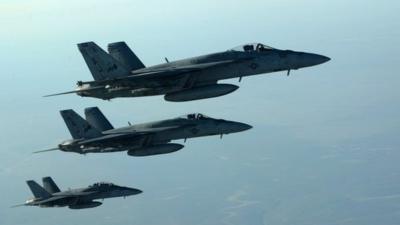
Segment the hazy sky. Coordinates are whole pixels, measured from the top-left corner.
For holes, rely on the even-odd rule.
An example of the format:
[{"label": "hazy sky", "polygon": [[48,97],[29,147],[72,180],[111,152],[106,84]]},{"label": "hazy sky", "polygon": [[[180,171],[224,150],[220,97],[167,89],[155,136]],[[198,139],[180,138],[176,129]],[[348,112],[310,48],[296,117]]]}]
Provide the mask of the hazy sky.
[{"label": "hazy sky", "polygon": [[[1,0],[0,5],[0,64],[3,71],[0,76],[0,122],[1,126],[0,189],[0,224],[154,224],[171,225],[272,224],[276,225],[351,224],[398,224],[400,220],[400,141],[398,137],[400,130],[400,78],[398,70],[400,59],[400,3],[394,0],[378,1],[257,0],[247,1],[126,1],[45,1]],[[70,95],[51,98],[41,98],[44,94],[73,90],[76,80],[92,80],[91,76],[76,46],[78,42],[94,41],[105,48],[107,43],[125,40],[146,65],[161,63],[165,56],[172,60],[225,50],[249,42],[260,42],[277,48],[313,52],[332,57],[330,62],[316,67],[293,71],[288,78],[284,72],[244,78],[236,92],[223,97],[186,103],[166,103],[161,96],[131,99],[117,99],[109,102]],[[59,152],[31,155],[32,151],[54,146],[70,136],[58,112],[62,109],[72,108],[80,113],[88,106],[99,106],[115,126],[173,117],[191,112],[201,112],[209,116],[240,121],[254,125],[253,129],[243,133],[228,135],[221,141],[217,136],[189,140],[183,150],[172,154],[141,158],[130,157],[123,153],[91,155],[84,156]],[[123,199],[106,199],[101,207],[75,211],[67,208],[47,209],[32,207],[8,208],[24,201],[32,195],[24,181],[28,179],[39,179],[51,175],[61,188],[85,186],[98,181],[108,181],[141,189],[143,194]],[[237,79],[223,82],[237,84]]]}]

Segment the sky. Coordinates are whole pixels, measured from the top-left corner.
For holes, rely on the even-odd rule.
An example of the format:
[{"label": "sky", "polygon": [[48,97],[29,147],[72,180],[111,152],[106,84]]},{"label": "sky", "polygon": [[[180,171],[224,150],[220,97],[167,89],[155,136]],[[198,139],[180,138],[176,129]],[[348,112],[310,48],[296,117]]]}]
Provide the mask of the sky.
[{"label": "sky", "polygon": [[[0,64],[3,69],[0,76],[0,125],[0,177],[1,183],[0,224],[90,224],[237,225],[241,224],[270,225],[300,224],[355,225],[397,224],[400,219],[400,139],[400,101],[398,66],[400,59],[400,2],[392,0],[378,1],[345,0],[329,1],[306,0],[196,1],[122,1],[100,1],[0,0]],[[223,81],[241,86],[234,93],[218,98],[182,103],[165,102],[162,96],[103,101],[70,95],[48,98],[40,96],[74,89],[76,81],[93,79],[75,44],[93,40],[105,49],[109,42],[125,41],[146,65],[161,64],[166,56],[170,61],[225,50],[249,42],[260,42],[276,48],[312,52],[329,56],[333,60],[319,66],[292,71],[288,78],[284,72],[245,77],[239,85],[237,79]],[[200,112],[213,117],[245,122],[254,126],[250,131],[225,136],[221,141],[217,136],[187,140],[183,150],[171,154],[140,158],[129,157],[124,153],[81,155],[59,152],[32,155],[32,151],[53,147],[71,136],[57,111],[70,108],[82,114],[84,107],[98,106],[115,126],[174,117],[191,112]],[[52,176],[61,189],[81,187],[100,181],[107,181],[144,190],[142,194],[125,198],[106,199],[101,207],[84,210],[70,210],[66,208],[47,209],[32,207],[9,208],[32,197],[24,180],[33,179],[38,181],[45,176]]]}]

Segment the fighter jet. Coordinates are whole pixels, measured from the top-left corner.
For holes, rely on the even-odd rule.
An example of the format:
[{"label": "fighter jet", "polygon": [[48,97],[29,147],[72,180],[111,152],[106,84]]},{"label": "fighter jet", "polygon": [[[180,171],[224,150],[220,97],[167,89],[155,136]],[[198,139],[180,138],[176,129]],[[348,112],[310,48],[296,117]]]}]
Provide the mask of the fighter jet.
[{"label": "fighter jet", "polygon": [[239,78],[239,82],[246,76],[282,71],[287,71],[287,75],[293,70],[318,65],[331,60],[327,56],[310,53],[276,49],[260,43],[246,44],[226,51],[170,62],[166,59],[166,63],[147,67],[141,61],[124,42],[108,43],[108,53],[93,42],[87,42],[78,44],[79,49],[95,81],[77,81],[77,88],[73,91],[49,95],[44,97],[74,93],[83,97],[90,97],[108,100],[120,97],[133,97],[163,95],[166,101],[181,102],[216,97],[228,94],[238,89],[237,85],[222,83],[217,83],[221,80],[233,78]]},{"label": "fighter jet", "polygon": [[64,141],[58,145],[58,147],[35,152],[35,153],[42,152],[59,150],[67,152],[73,152],[81,154],[92,153],[100,153],[122,151],[126,151],[129,156],[147,156],[160,154],[171,153],[182,149],[185,145],[174,143],[170,143],[172,140],[192,138],[213,135],[220,135],[227,134],[244,131],[253,127],[243,123],[208,117],[199,113],[190,114],[176,118],[152,122],[126,126],[127,127],[114,128],[100,110],[96,107],[90,107],[85,109],[85,114],[86,120],[70,109],[60,111],[73,139]]},{"label": "fighter jet", "polygon": [[82,209],[100,206],[102,202],[92,200],[119,197],[125,197],[142,193],[142,191],[134,188],[125,187],[114,185],[116,184],[102,182],[96,183],[85,188],[69,189],[66,191],[61,191],[52,179],[51,177],[42,177],[43,187],[31,179],[26,182],[35,197],[28,200],[23,204],[14,206],[28,206],[51,207],[63,207],[67,206],[71,209]]}]

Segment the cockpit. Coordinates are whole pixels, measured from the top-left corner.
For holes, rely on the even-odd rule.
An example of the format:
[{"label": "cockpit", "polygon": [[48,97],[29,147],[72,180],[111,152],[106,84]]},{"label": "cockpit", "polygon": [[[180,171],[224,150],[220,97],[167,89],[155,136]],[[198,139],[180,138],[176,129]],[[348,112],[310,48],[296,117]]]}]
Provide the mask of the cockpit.
[{"label": "cockpit", "polygon": [[251,52],[264,52],[269,51],[275,49],[271,47],[260,43],[250,43],[248,44],[242,45],[231,49],[231,51]]},{"label": "cockpit", "polygon": [[96,183],[95,183],[89,186],[90,187],[107,187],[114,186],[114,185],[113,183],[103,182],[98,182]]},{"label": "cockpit", "polygon": [[192,113],[194,114],[189,114],[181,117],[185,118],[183,119],[194,120],[198,120],[210,118],[202,114],[198,113]]}]

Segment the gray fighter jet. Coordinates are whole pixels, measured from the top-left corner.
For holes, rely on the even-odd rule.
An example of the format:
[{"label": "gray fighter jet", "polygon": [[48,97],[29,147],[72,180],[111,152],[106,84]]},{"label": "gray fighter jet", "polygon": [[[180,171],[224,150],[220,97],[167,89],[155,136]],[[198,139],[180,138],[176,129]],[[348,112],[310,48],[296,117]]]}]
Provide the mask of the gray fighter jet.
[{"label": "gray fighter jet", "polygon": [[87,42],[78,44],[79,49],[95,81],[78,81],[76,90],[47,96],[75,93],[84,97],[92,97],[107,100],[119,97],[131,97],[163,95],[165,100],[177,102],[216,97],[228,94],[238,89],[238,85],[217,83],[221,80],[238,77],[240,82],[242,77],[280,71],[287,71],[287,75],[293,70],[313,66],[327,62],[330,58],[317,54],[276,49],[259,43],[240,46],[226,51],[170,62],[166,59],[167,63],[146,67],[124,42],[119,42],[108,44],[108,53],[93,42]]},{"label": "gray fighter jet", "polygon": [[28,206],[51,207],[63,207],[67,206],[71,209],[82,209],[100,206],[102,202],[92,200],[119,197],[124,197],[141,193],[143,191],[133,188],[118,186],[111,183],[103,183],[105,182],[96,183],[85,188],[69,189],[66,191],[61,191],[52,179],[51,177],[42,177],[43,187],[34,181],[30,180],[26,181],[35,198],[27,200],[24,204],[13,206]]},{"label": "gray fighter jet", "polygon": [[73,139],[62,142],[57,148],[48,149],[35,152],[41,152],[58,150],[83,154],[90,153],[97,153],[123,151],[127,151],[128,155],[133,156],[145,156],[169,153],[182,149],[185,145],[174,143],[168,143],[173,140],[192,138],[213,135],[221,135],[244,131],[253,127],[246,124],[237,122],[211,118],[201,114],[190,114],[176,118],[147,123],[132,125],[115,129],[97,107],[85,108],[86,121],[71,109],[59,111],[61,114],[73,138]]}]

